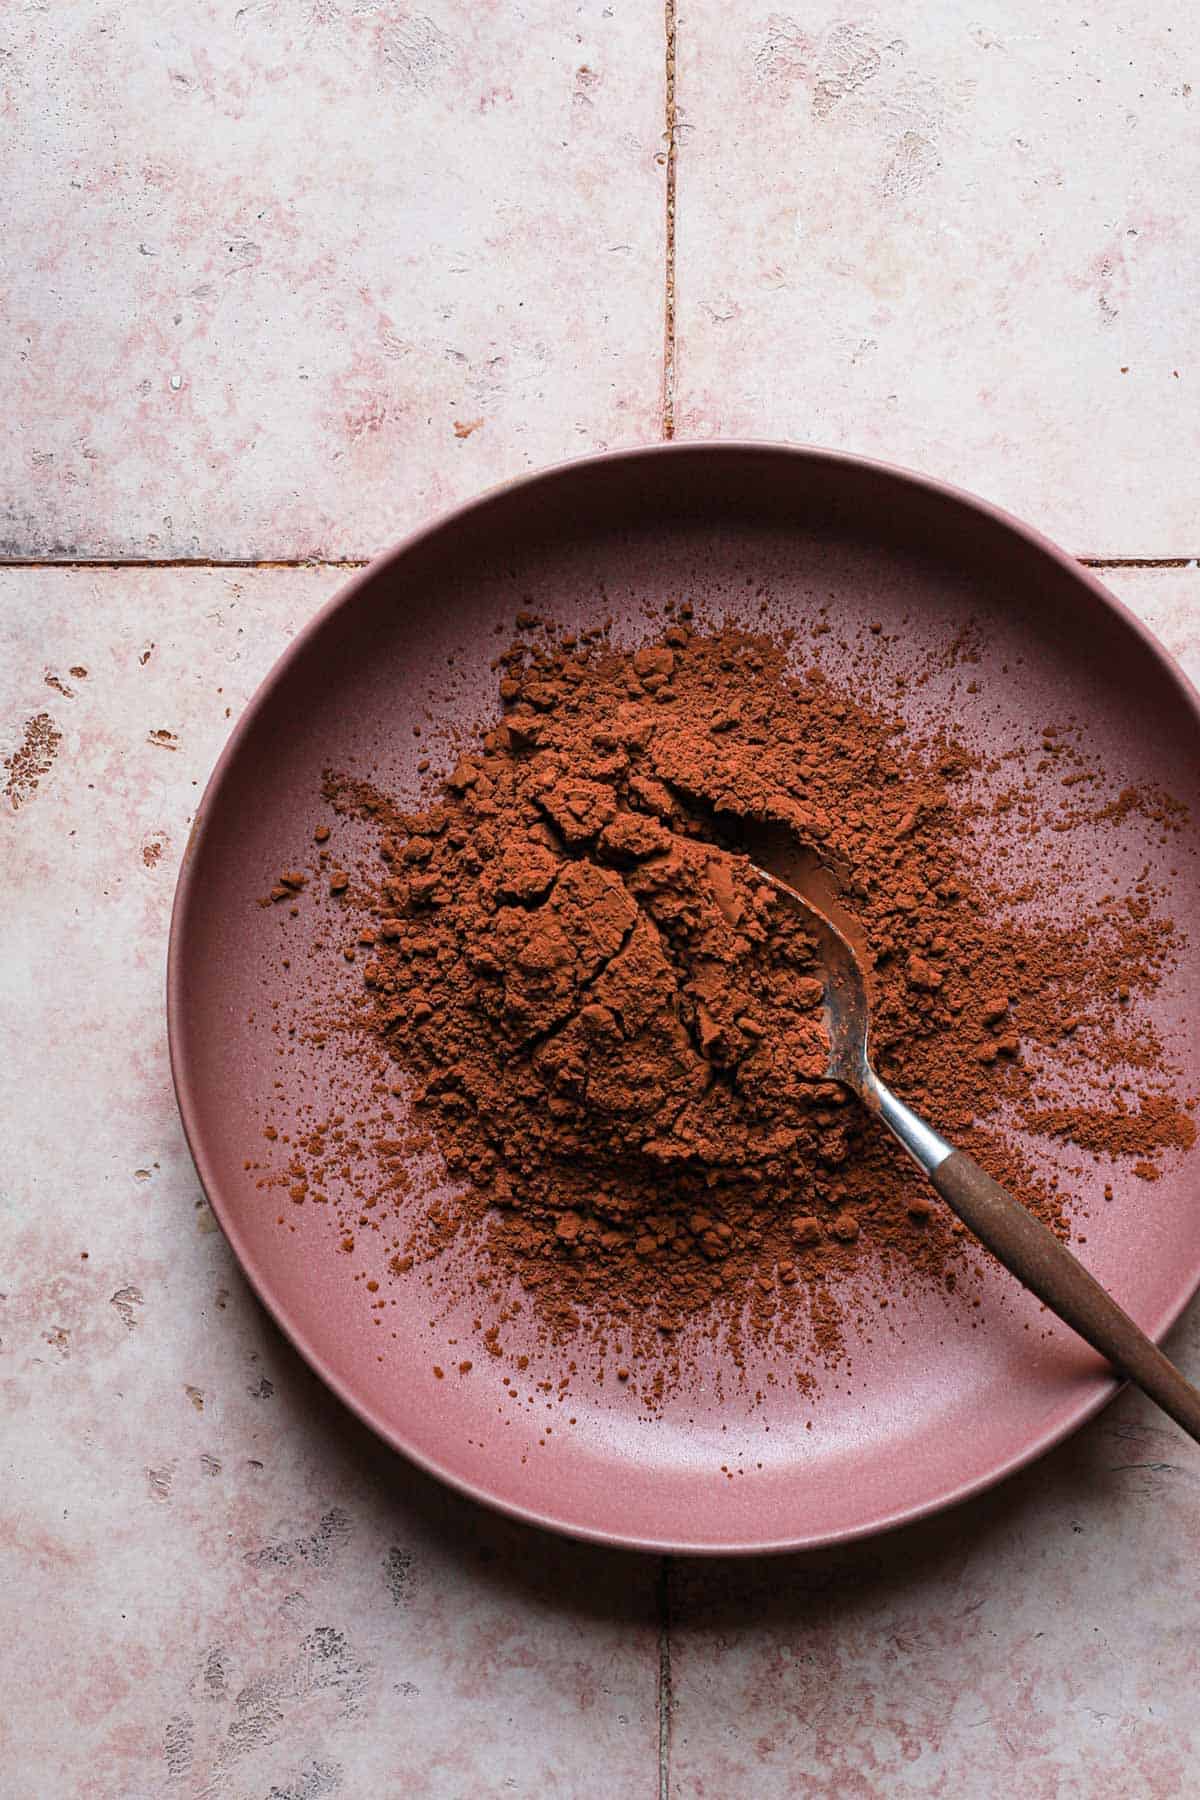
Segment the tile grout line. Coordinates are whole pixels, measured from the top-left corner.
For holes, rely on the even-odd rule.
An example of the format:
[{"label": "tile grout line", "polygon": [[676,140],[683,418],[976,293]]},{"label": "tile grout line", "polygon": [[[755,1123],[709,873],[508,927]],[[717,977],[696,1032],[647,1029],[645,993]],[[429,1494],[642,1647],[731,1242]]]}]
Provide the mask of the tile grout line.
[{"label": "tile grout line", "polygon": [[[358,570],[368,566],[373,558],[365,556],[352,558],[164,558],[0,558],[0,571],[116,571],[205,569],[218,570]],[[1077,556],[1072,559],[1081,566],[1094,569],[1183,569],[1200,566],[1200,553],[1190,556],[1158,557],[1117,557]],[[663,436],[670,439],[674,432],[673,407],[663,406]],[[673,357],[669,366],[673,376]]]},{"label": "tile grout line", "polygon": [[665,1555],[661,1558],[657,1594],[657,1605],[659,1629],[658,1647],[659,1653],[657,1697],[658,1703],[658,1800],[670,1800],[670,1760],[673,1695],[670,1630],[670,1582],[671,1558]]},{"label": "tile grout line", "polygon": [[1200,563],[1200,557],[1195,556],[1171,557],[1096,557],[1083,556],[1075,558],[1082,566],[1099,569],[1144,568],[1186,568]]},{"label": "tile grout line", "polygon": [[664,329],[661,431],[662,439],[669,441],[675,437],[676,328],[676,191],[677,169],[676,62],[677,19],[675,0],[665,0],[665,135],[666,140]]},{"label": "tile grout line", "polygon": [[369,565],[370,557],[332,559],[312,558],[147,558],[78,557],[74,558],[0,558],[0,573],[7,569],[43,571],[62,570],[179,570],[188,569],[273,570],[334,569],[357,570]]}]

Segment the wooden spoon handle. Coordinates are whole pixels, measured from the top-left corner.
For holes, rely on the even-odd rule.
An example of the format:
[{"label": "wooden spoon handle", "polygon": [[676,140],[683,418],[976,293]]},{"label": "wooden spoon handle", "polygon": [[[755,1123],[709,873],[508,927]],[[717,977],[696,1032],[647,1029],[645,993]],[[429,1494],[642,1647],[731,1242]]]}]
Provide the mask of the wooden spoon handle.
[{"label": "wooden spoon handle", "polygon": [[937,1191],[967,1227],[1025,1286],[1152,1399],[1194,1439],[1200,1443],[1200,1394],[1053,1233],[961,1150],[955,1150],[929,1174]]}]

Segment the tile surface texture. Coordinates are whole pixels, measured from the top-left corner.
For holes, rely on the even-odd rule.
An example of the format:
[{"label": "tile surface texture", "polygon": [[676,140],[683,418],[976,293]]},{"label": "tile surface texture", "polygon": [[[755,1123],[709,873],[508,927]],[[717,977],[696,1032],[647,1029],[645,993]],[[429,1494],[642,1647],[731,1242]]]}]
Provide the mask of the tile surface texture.
[{"label": "tile surface texture", "polygon": [[384,0],[174,0],[154,9],[76,0],[64,7],[10,7],[0,59],[0,154],[8,171],[6,241],[14,249],[0,299],[0,359],[10,416],[0,459],[0,546],[8,556],[279,558],[369,556],[435,511],[524,469],[597,447],[641,441],[658,431],[663,218],[661,14],[646,0],[611,7],[593,0],[566,9],[546,0],[499,6],[444,0],[410,13]]},{"label": "tile surface texture", "polygon": [[[6,1427],[0,1482],[0,1576],[28,1624],[0,1645],[0,1756],[43,1796],[430,1796],[655,1795],[659,1781],[660,1571],[654,1561],[571,1546],[503,1522],[450,1495],[376,1444],[313,1380],[250,1297],[197,1185],[171,1096],[160,996],[171,892],[202,783],[237,713],[277,653],[338,583],[331,570],[189,570],[0,572],[0,760],[33,741],[38,765],[0,801],[0,1057],[9,1085],[0,1214],[5,1243],[0,1384]],[[1161,1800],[1200,1759],[1193,1695],[1200,1603],[1189,1575],[1197,1540],[1200,1452],[1128,1394],[1076,1441],[996,1494],[924,1527],[827,1557],[675,1565],[669,1579],[670,1792],[674,1797],[790,1794],[987,1794],[1012,1773],[1035,1795],[1105,1795],[1104,1769],[1127,1757],[1125,1793]],[[1200,571],[1122,570],[1116,589],[1200,675]],[[1185,1365],[1200,1373],[1195,1312],[1175,1337]]]},{"label": "tile surface texture", "polygon": [[[1126,1394],[1071,1442],[990,1495],[922,1525],[839,1552],[744,1564],[676,1565],[672,1582],[674,1717],[672,1800],[720,1800],[733,1793],[773,1800],[804,1793],[900,1800],[1021,1793],[1034,1799],[1167,1800],[1195,1791],[1200,1738],[1193,1698],[1200,1599],[1190,1574],[1197,1548],[1200,1452],[1140,1397]],[[1200,1375],[1200,1323],[1193,1312],[1168,1346],[1194,1380]]]},{"label": "tile surface texture", "polygon": [[1092,9],[1017,0],[973,8],[948,0],[855,11],[826,0],[801,8],[730,9],[719,0],[686,0],[680,12],[676,425],[680,437],[756,435],[829,445],[916,467],[968,487],[1034,521],[1076,554],[1184,556],[1200,551],[1199,316],[1193,300],[1200,268],[1200,131],[1200,13],[1127,0]]},{"label": "tile surface texture", "polygon": [[47,1800],[157,1800],[172,1794],[227,1797],[582,1795],[601,1762],[617,1795],[640,1795],[657,1761],[657,1636],[654,1563],[570,1545],[506,1523],[450,1494],[381,1447],[309,1375],[254,1302],[203,1199],[183,1142],[170,1083],[162,1011],[165,944],[174,879],[202,784],[236,713],[290,635],[338,584],[329,571],[0,573],[5,662],[0,672],[1,761],[41,717],[45,772],[0,798],[0,1065],[6,1072],[0,1301],[0,1582],[24,1621],[0,1643],[0,1766],[22,1772],[11,1793]]},{"label": "tile surface texture", "polygon": [[[393,4],[388,0],[171,0],[155,9],[29,0],[0,19],[0,147],[8,177],[0,349],[8,406],[0,447],[0,1306],[1,1793],[55,1800],[783,1800],[971,1800],[1011,1791],[1039,1800],[1169,1800],[1198,1786],[1200,1452],[1130,1393],[1052,1456],[978,1502],[911,1530],[825,1556],[665,1564],[543,1538],[463,1502],[379,1446],[314,1381],[250,1296],[195,1180],[171,1093],[162,1011],[164,954],[174,880],[205,778],[256,681],[343,577],[332,567],[4,567],[3,562],[260,563],[363,558],[456,499],[564,454],[655,439],[672,400],[679,436],[777,436],[838,445],[942,474],[1009,506],[1083,556],[1187,560],[1200,552],[1196,425],[1200,28],[1189,10],[1124,1],[1089,12],[1020,0],[882,8],[730,9],[709,0]],[[1102,576],[1200,679],[1200,567],[1106,569]],[[1200,1377],[1200,1314],[1192,1308],[1171,1348]],[[664,48],[675,22],[674,114]]]}]

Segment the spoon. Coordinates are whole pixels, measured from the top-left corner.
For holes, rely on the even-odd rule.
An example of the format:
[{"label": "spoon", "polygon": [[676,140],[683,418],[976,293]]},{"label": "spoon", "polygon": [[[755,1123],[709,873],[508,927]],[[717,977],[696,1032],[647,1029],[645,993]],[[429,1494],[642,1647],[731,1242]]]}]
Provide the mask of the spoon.
[{"label": "spoon", "polygon": [[825,1008],[830,1047],[827,1075],[847,1086],[886,1125],[956,1215],[1017,1279],[1177,1422],[1195,1440],[1200,1442],[1200,1394],[1057,1237],[962,1150],[953,1147],[889,1089],[874,1069],[869,1054],[870,990],[861,932],[850,919],[829,917],[842,913],[829,873],[815,869],[811,852],[773,857],[808,890],[807,894],[756,862],[755,873],[805,913],[816,935],[826,978]]}]

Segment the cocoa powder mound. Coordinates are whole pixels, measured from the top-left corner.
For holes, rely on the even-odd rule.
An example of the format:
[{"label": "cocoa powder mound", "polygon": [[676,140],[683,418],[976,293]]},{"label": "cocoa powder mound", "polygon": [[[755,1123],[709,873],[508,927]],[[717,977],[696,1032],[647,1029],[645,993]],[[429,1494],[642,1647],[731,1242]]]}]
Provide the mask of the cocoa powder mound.
[{"label": "cocoa powder mound", "polygon": [[[973,756],[942,729],[917,737],[883,707],[796,663],[791,641],[733,627],[695,632],[683,606],[655,640],[629,649],[592,632],[585,640],[526,634],[498,659],[498,707],[422,811],[405,811],[365,780],[330,771],[324,795],[336,813],[371,821],[378,858],[347,867],[319,826],[310,884],[343,916],[344,956],[362,971],[352,1005],[306,1021],[309,1034],[353,1040],[379,1094],[402,1098],[413,1126],[350,1135],[340,1120],[296,1144],[286,1177],[293,1199],[317,1198],[328,1159],[355,1170],[356,1215],[339,1221],[343,1250],[365,1229],[385,1234],[393,1279],[414,1279],[465,1232],[473,1248],[483,1341],[497,1348],[486,1295],[516,1278],[552,1341],[619,1331],[670,1380],[689,1325],[717,1335],[737,1362],[746,1330],[830,1362],[840,1355],[846,1300],[869,1281],[874,1306],[913,1281],[954,1285],[966,1252],[961,1230],[884,1132],[825,1072],[822,977],[802,915],[757,878],[744,849],[747,824],[771,822],[834,869],[874,956],[873,1054],[886,1081],[1065,1236],[1069,1197],[1036,1160],[1037,1137],[1066,1139],[1098,1158],[1132,1157],[1153,1176],[1163,1151],[1190,1148],[1195,1128],[1162,1074],[1163,1045],[1129,1003],[1150,994],[1179,947],[1147,884],[1071,918],[1056,917],[1043,887],[997,879],[993,842],[1063,834],[1100,814],[1085,798],[1100,779],[1070,729],[1049,725],[1025,773]],[[409,1160],[431,1150],[459,1190],[453,1204],[415,1205]],[[1117,803],[1170,834],[1180,821],[1168,801],[1126,790]],[[1037,778],[1049,762],[1061,774],[1059,810],[1047,816]],[[289,870],[266,899],[295,900],[306,877]]]}]

